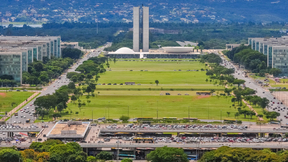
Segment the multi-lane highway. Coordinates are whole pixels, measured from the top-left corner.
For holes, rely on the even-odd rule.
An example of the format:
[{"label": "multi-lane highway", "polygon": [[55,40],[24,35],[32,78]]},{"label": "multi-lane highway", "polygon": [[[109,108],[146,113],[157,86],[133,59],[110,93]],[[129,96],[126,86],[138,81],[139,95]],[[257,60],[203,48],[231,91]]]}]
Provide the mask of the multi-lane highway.
[{"label": "multi-lane highway", "polygon": [[[233,74],[235,78],[245,80],[245,86],[254,90],[256,90],[256,95],[261,97],[262,98],[266,98],[270,101],[269,106],[274,108],[279,107],[283,109],[279,111],[276,108],[276,112],[279,112],[280,114],[279,118],[277,119],[281,121],[281,124],[285,124],[288,123],[288,119],[285,118],[284,115],[287,115],[288,109],[287,111],[287,107],[278,100],[271,94],[269,90],[267,90],[256,83],[253,79],[249,77],[245,77],[245,74],[243,70],[237,67],[223,57],[223,55],[221,55],[221,51],[218,51],[219,56],[221,57],[223,61],[222,65],[226,67],[227,68],[233,68],[235,69],[235,73]],[[275,111],[271,108],[268,108],[269,111]],[[282,108],[286,107],[285,108],[285,109]],[[215,53],[217,53],[216,51]],[[273,103],[274,101],[274,105]]]},{"label": "multi-lane highway", "polygon": [[[111,46],[112,43],[108,42],[105,46],[98,48],[91,52],[90,52],[82,58],[77,61],[77,63],[76,63],[64,73],[61,76],[61,78],[57,79],[52,83],[48,86],[43,88],[42,92],[41,93],[38,97],[40,96],[44,96],[48,94],[52,94],[59,88],[64,85],[68,85],[69,81],[70,82],[68,78],[66,76],[68,72],[74,72],[76,68],[91,57],[95,57],[99,55],[105,48]],[[19,111],[18,114],[18,116],[13,116],[6,122],[8,123],[12,123],[23,124],[25,123],[27,119],[30,119],[30,123],[34,122],[36,118],[37,117],[33,117],[32,113],[36,112],[35,111],[35,107],[33,104],[36,99],[32,99],[25,107],[22,108],[23,111]]]}]

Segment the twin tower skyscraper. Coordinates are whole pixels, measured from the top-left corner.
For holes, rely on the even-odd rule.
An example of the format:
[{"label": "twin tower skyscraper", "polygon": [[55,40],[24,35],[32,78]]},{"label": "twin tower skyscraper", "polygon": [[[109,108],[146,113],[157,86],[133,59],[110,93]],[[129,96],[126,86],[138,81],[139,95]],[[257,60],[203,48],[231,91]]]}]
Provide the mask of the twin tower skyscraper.
[{"label": "twin tower skyscraper", "polygon": [[[140,7],[133,7],[133,51],[136,52],[140,52],[140,41],[141,39],[143,44],[142,51],[143,52],[149,52],[149,7],[142,6],[142,18],[140,13]],[[142,19],[142,21],[140,21],[141,17]],[[142,29],[141,31],[141,27],[142,25]],[[141,36],[142,34],[142,38]]]}]

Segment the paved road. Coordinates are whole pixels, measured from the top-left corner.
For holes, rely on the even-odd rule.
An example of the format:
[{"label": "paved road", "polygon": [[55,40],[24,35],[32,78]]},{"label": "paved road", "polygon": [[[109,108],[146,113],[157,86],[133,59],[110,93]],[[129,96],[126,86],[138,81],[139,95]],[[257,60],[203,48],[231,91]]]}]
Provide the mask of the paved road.
[{"label": "paved road", "polygon": [[[118,144],[116,143],[98,143],[94,142],[96,143],[80,143],[81,148],[154,148],[167,146],[169,147],[173,147],[180,148],[178,147],[185,148],[189,148],[193,149],[200,148],[206,148],[210,149],[219,147],[226,146],[237,148],[257,148],[261,149],[265,148],[278,149],[287,149],[288,147],[287,143],[281,142],[282,143],[277,142],[269,143],[191,143],[187,144],[181,143],[178,144],[174,143],[155,143],[151,144],[147,143],[130,143],[130,142]],[[14,144],[19,148],[29,148],[30,144],[31,143],[23,143],[19,144]],[[12,146],[12,144],[8,145],[3,143],[0,147],[7,147]]]},{"label": "paved road", "polygon": [[[242,69],[239,69],[239,66],[234,66],[231,62],[227,61],[224,57],[221,56],[220,51],[217,51],[218,53],[222,59],[223,60],[223,64],[221,64],[227,68],[235,68],[235,73],[233,74],[235,78],[244,80],[246,81],[245,86],[252,89],[257,91],[256,95],[261,97],[262,98],[266,98],[270,101],[269,106],[270,108],[267,109],[270,111],[274,111],[274,110],[270,107],[278,107],[283,108],[285,107],[287,109],[279,110],[281,111],[275,110],[277,112],[281,113],[280,114],[280,117],[279,115],[278,120],[282,120],[281,124],[285,124],[288,123],[288,119],[285,118],[284,115],[287,115],[288,111],[287,107],[278,100],[267,90],[259,85],[252,79],[248,77],[246,78]],[[275,104],[271,105],[273,101],[274,103]]]},{"label": "paved road", "polygon": [[[41,93],[38,97],[40,96],[44,96],[48,94],[52,94],[60,87],[64,85],[68,85],[69,81],[70,82],[68,78],[66,76],[67,72],[71,72],[75,71],[76,68],[91,57],[95,57],[99,55],[105,48],[111,46],[112,43],[110,43],[108,42],[105,46],[101,47],[86,55],[81,59],[78,60],[76,64],[75,64],[65,73],[61,75],[61,79],[57,79],[51,84],[43,89]],[[35,121],[36,117],[33,117],[32,114],[33,113],[35,112],[35,107],[33,104],[36,99],[34,99],[31,101],[23,108],[22,109],[26,111],[19,111],[18,113],[18,117],[14,116],[12,116],[7,122],[7,123],[11,123],[24,124],[25,123],[27,119],[28,119],[32,120],[30,121],[31,123]]]},{"label": "paved road", "polygon": [[159,129],[161,130],[157,129],[101,129],[100,131],[101,133],[124,132],[137,133],[135,132],[146,133],[156,133],[171,132],[175,132],[179,133],[183,132],[188,133],[288,133],[288,129],[264,129],[258,128],[260,129],[248,129],[244,130],[232,129]]}]

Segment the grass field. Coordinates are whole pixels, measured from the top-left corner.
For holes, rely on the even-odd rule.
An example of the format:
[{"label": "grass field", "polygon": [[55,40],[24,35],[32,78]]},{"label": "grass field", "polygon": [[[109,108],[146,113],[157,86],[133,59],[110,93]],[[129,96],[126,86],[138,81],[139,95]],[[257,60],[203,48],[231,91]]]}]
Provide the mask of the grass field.
[{"label": "grass field", "polygon": [[[124,61],[110,62],[110,67],[103,75],[102,73],[98,82],[102,84],[105,83],[106,85],[98,85],[98,88],[102,90],[109,89],[123,89],[123,90],[128,88],[143,89],[153,88],[161,90],[161,87],[165,89],[189,89],[193,88],[204,89],[223,89],[223,87],[218,87],[212,84],[214,83],[209,81],[208,82],[204,81],[209,78],[206,75],[206,71],[201,71],[201,69],[206,69],[205,64],[201,63],[198,61],[188,61],[190,60],[182,61],[167,61],[155,59],[154,61],[143,61],[139,60],[131,61]],[[119,85],[120,83],[124,83],[127,82],[134,82],[137,84],[133,86]],[[159,85],[156,87],[155,80],[159,80]],[[109,83],[113,84],[110,86],[107,85]],[[118,85],[113,85],[115,83]]]},{"label": "grass field", "polygon": [[[201,119],[211,119],[218,120],[226,118],[234,119],[234,114],[238,111],[232,106],[231,97],[203,96],[196,96],[196,92],[186,91],[188,92],[167,91],[171,94],[170,96],[160,95],[159,92],[152,91],[140,92],[134,91],[123,93],[125,91],[100,91],[100,94],[96,97],[89,97],[90,103],[88,103],[85,96],[80,98],[81,102],[87,104],[79,109],[77,102],[75,103],[69,103],[67,110],[72,112],[70,115],[62,115],[62,119],[85,118],[92,119],[92,113],[94,119],[102,117],[117,119],[122,115],[130,116],[130,118],[143,117],[152,117],[157,118],[157,109],[158,111],[158,118],[167,117],[177,117],[179,118],[188,117],[188,112],[190,112],[190,117],[193,117]],[[249,119],[244,119],[244,117],[240,115],[239,120],[249,121]],[[227,112],[231,112],[228,118]],[[255,121],[255,115],[251,121]],[[189,96],[183,94],[185,93],[189,94]],[[181,96],[177,94],[181,92]]]},{"label": "grass field", "polygon": [[[7,110],[8,113],[10,111],[15,107],[24,101],[28,98],[34,93],[30,92],[10,92],[4,93],[6,92],[0,92],[0,114],[4,114]],[[12,105],[12,103],[16,103]]]}]

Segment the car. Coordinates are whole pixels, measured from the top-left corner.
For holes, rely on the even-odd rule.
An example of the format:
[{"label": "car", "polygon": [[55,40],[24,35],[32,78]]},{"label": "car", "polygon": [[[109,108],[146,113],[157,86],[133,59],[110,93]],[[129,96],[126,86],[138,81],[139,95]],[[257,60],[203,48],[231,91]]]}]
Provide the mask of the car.
[{"label": "car", "polygon": [[87,143],[87,141],[80,141],[80,143]]},{"label": "car", "polygon": [[18,121],[18,124],[21,124],[21,121]]},{"label": "car", "polygon": [[26,118],[26,116],[23,116],[23,118]]}]

